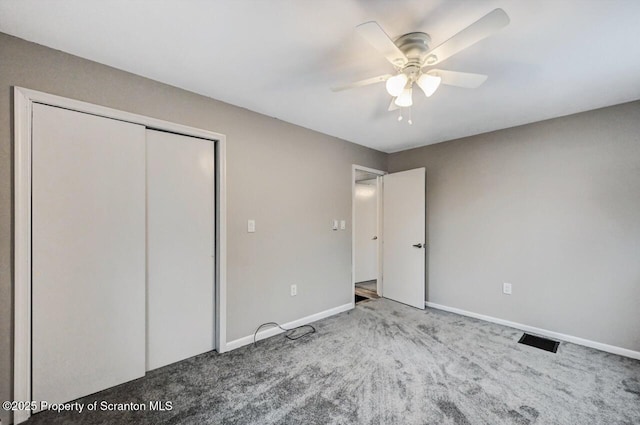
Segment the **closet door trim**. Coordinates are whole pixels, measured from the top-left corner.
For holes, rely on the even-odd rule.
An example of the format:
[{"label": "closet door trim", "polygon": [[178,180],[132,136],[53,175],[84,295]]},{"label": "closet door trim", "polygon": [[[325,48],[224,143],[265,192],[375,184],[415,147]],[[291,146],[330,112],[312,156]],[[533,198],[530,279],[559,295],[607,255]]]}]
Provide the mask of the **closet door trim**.
[{"label": "closet door trim", "polygon": [[[14,245],[14,368],[14,389],[13,400],[21,402],[38,402],[31,399],[31,250],[32,131],[32,111],[34,103],[38,103],[142,125],[148,128],[207,139],[215,142],[216,173],[216,273],[215,277],[216,315],[216,349],[220,352],[226,352],[226,254],[227,250],[226,211],[226,137],[222,134],[144,116],[20,87],[14,87],[14,218],[15,222]],[[31,415],[31,409],[14,411],[14,423],[18,424],[28,419]]]}]

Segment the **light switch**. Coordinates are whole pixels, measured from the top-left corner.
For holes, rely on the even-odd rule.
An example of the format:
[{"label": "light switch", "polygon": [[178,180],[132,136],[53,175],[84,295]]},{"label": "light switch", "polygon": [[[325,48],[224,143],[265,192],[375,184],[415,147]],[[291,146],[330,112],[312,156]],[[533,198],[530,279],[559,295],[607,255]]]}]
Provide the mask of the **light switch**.
[{"label": "light switch", "polygon": [[338,230],[338,220],[335,220],[335,218],[332,222],[332,230]]},{"label": "light switch", "polygon": [[345,230],[346,228],[346,222],[345,220],[341,220],[340,223],[340,228],[341,230]]},{"label": "light switch", "polygon": [[247,225],[247,232],[249,233],[253,233],[256,231],[255,228],[255,220],[249,219]]}]

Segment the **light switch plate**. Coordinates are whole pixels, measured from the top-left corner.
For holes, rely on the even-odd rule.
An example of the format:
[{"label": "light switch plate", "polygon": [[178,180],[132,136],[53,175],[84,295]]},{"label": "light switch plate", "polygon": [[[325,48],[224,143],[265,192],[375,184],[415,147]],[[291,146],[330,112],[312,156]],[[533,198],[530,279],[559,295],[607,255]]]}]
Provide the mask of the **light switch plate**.
[{"label": "light switch plate", "polygon": [[332,230],[338,230],[338,220],[335,220],[335,218],[332,222]]},{"label": "light switch plate", "polygon": [[249,233],[253,233],[256,231],[255,228],[255,220],[251,219],[247,221],[247,232]]},{"label": "light switch plate", "polygon": [[512,293],[512,284],[510,283],[503,283],[503,292],[504,294],[511,295]]},{"label": "light switch plate", "polygon": [[340,228],[341,230],[345,230],[346,228],[346,222],[345,220],[341,220],[340,223]]}]

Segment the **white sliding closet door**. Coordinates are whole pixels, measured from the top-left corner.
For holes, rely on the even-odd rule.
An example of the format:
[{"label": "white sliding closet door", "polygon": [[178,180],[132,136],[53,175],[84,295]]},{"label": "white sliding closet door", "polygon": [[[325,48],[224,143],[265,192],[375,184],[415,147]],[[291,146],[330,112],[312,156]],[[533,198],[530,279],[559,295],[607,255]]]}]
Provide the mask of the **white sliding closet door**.
[{"label": "white sliding closet door", "polygon": [[214,146],[212,141],[147,129],[147,262],[148,266],[147,295],[147,370],[154,369],[214,349],[214,225],[215,221]]},{"label": "white sliding closet door", "polygon": [[33,178],[32,199],[32,401],[66,402],[142,376],[145,371],[145,130],[143,126],[35,103],[33,107],[32,161]]}]

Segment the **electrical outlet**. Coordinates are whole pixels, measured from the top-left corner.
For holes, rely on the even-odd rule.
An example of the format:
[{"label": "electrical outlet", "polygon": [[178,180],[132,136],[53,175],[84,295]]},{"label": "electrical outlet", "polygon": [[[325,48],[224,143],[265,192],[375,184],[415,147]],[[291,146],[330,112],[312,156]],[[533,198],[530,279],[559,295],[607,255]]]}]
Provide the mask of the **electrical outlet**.
[{"label": "electrical outlet", "polygon": [[512,284],[510,283],[503,283],[503,292],[504,294],[511,295],[512,293]]},{"label": "electrical outlet", "polygon": [[295,285],[291,285],[290,290],[291,296],[296,296],[297,294],[297,285],[293,284]]}]

